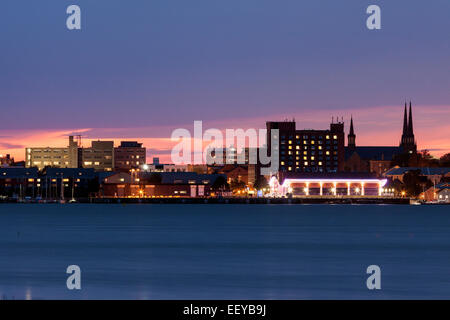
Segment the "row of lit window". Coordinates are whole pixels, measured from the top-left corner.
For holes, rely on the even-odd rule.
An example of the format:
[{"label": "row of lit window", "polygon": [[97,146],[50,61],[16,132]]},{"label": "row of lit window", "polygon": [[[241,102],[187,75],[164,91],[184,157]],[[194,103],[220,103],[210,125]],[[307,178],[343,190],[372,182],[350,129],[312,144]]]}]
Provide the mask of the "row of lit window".
[{"label": "row of lit window", "polygon": [[[309,136],[307,135],[303,135],[302,138],[305,139],[309,139]],[[295,137],[297,140],[300,139],[300,135],[296,135]],[[337,135],[333,135],[333,139],[338,139]],[[319,141],[320,140],[323,139],[323,136],[318,136]],[[326,135],[326,139],[330,139],[330,135]],[[316,137],[315,136],[311,136],[311,139],[316,139]],[[282,137],[281,135],[281,139],[285,139],[285,138],[284,134]],[[289,137],[291,140],[293,136],[289,136]]]}]

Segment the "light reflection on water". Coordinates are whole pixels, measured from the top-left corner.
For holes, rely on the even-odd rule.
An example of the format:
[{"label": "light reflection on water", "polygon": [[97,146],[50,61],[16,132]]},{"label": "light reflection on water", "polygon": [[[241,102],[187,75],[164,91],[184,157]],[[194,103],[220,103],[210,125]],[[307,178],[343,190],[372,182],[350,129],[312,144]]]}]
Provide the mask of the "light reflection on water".
[{"label": "light reflection on water", "polygon": [[[450,217],[447,206],[337,205],[87,205],[83,204],[61,205],[0,204],[0,297],[10,299],[287,299],[443,298],[450,297]],[[366,289],[366,267],[373,264],[380,265],[382,273],[382,290],[374,292]],[[82,271],[82,290],[70,292],[66,287],[66,267],[72,264],[79,265]]]}]

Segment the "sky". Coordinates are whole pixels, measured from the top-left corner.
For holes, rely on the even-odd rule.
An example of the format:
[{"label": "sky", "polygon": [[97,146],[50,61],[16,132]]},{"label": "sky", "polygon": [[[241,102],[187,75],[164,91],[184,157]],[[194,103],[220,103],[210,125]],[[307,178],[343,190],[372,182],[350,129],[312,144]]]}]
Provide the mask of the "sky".
[{"label": "sky", "polygon": [[[227,0],[94,0],[2,0],[0,19],[0,154],[10,153],[18,160],[23,159],[25,146],[66,146],[68,134],[82,133],[84,147],[93,139],[124,140],[139,140],[147,147],[149,157],[158,156],[169,162],[171,132],[179,127],[193,131],[193,120],[202,120],[204,128],[265,128],[265,122],[295,118],[298,128],[327,129],[332,116],[344,117],[347,131],[350,115],[354,118],[358,145],[398,145],[402,129],[403,105],[406,100],[413,103],[415,133],[419,149],[429,149],[433,155],[439,156],[450,151],[450,0],[421,1],[417,0],[376,1],[352,0]],[[66,28],[66,8],[73,3],[81,6],[82,30],[70,31]],[[366,7],[375,3],[381,7],[381,30],[367,30],[366,25]]]}]

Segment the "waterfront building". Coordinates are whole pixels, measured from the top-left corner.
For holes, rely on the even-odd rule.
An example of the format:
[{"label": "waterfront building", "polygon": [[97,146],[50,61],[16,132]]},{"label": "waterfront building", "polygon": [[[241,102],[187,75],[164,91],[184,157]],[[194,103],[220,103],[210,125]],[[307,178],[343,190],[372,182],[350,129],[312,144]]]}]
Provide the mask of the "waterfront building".
[{"label": "waterfront building", "polygon": [[81,166],[84,168],[92,168],[98,171],[112,171],[114,167],[114,141],[102,141],[98,140],[91,142],[91,147],[87,148],[81,148]]},{"label": "waterfront building", "polygon": [[69,143],[68,147],[54,148],[56,147],[34,147],[25,149],[25,166],[28,168],[35,167],[41,170],[46,167],[71,168],[77,168],[79,164],[79,157],[78,159],[79,153],[78,149],[79,147],[78,142],[75,141],[73,136],[69,136]]},{"label": "waterfront building", "polygon": [[95,196],[99,190],[99,179],[94,169],[92,168],[50,168],[52,167],[43,169],[40,179],[40,186],[39,195],[44,199],[69,199],[82,197]]},{"label": "waterfront building", "polygon": [[142,143],[138,143],[137,141],[122,141],[119,147],[114,148],[114,170],[119,171],[129,171],[133,169],[137,169],[146,163],[146,148],[142,147]]},{"label": "waterfront building", "polygon": [[37,168],[29,168],[7,167],[0,167],[0,197],[10,197],[19,199],[23,199],[25,197],[35,197],[40,186],[40,181]]},{"label": "waterfront building", "polygon": [[450,203],[450,185],[447,184],[444,188],[444,186],[440,188],[440,189],[437,193],[437,201],[440,202],[446,203]]},{"label": "waterfront building", "polygon": [[279,171],[282,172],[341,172],[344,168],[344,122],[337,120],[336,122],[332,121],[328,130],[315,130],[311,129],[297,130],[295,121],[271,122],[266,122],[267,132],[267,148],[271,151],[271,131],[275,129],[279,129],[279,149],[274,151],[279,154]]},{"label": "waterfront building", "polygon": [[103,180],[102,187],[103,193],[105,197],[200,197],[209,196],[213,185],[220,176],[225,180],[227,176],[215,174],[198,174],[194,172],[142,172],[136,177],[129,173],[121,172],[108,177]]},{"label": "waterfront building", "polygon": [[271,191],[271,195],[280,197],[289,196],[297,197],[301,196],[306,197],[337,197],[364,197],[371,196],[384,197],[388,196],[384,188],[388,179],[380,179],[371,174],[339,173],[330,174],[314,173],[296,173],[288,174],[281,174],[278,178],[274,176],[270,179],[269,184]]}]

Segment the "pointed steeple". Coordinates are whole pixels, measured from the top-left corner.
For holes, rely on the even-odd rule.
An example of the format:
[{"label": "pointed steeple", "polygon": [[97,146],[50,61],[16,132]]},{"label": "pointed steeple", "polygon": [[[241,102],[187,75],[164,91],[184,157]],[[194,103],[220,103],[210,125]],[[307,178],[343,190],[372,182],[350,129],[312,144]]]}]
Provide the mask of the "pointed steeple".
[{"label": "pointed steeple", "polygon": [[350,135],[354,135],[354,131],[353,122],[352,115],[351,118],[350,131]]},{"label": "pointed steeple", "polygon": [[400,145],[403,149],[405,153],[411,154],[416,153],[417,149],[417,147],[413,131],[412,105],[411,101],[410,100],[409,111],[409,118],[408,120],[407,105],[405,102],[404,119],[403,132]]},{"label": "pointed steeple", "polygon": [[410,100],[409,111],[409,118],[408,131],[409,135],[413,136],[414,135],[413,131],[413,127],[412,110],[412,105]]},{"label": "pointed steeple", "polygon": [[354,133],[353,120],[351,115],[350,133],[349,131],[348,138],[348,147],[353,150],[356,148],[356,135]]},{"label": "pointed steeple", "polygon": [[403,135],[406,135],[408,132],[408,128],[407,111],[407,103],[405,102],[404,114],[403,129]]}]

